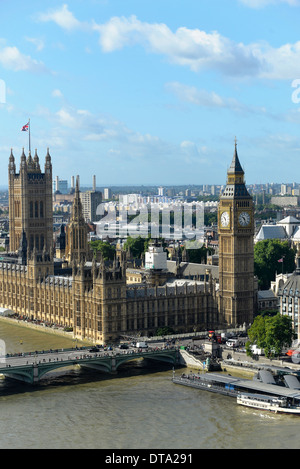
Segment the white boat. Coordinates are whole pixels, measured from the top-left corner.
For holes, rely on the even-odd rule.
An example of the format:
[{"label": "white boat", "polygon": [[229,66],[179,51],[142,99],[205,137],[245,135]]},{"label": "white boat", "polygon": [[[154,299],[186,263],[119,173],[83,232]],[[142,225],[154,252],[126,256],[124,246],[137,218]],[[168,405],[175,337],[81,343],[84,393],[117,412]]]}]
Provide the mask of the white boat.
[{"label": "white boat", "polygon": [[293,414],[300,416],[300,406],[290,404],[286,398],[282,397],[276,397],[265,395],[260,394],[244,393],[240,393],[237,397],[237,404],[249,407],[260,410],[268,411],[276,413]]}]

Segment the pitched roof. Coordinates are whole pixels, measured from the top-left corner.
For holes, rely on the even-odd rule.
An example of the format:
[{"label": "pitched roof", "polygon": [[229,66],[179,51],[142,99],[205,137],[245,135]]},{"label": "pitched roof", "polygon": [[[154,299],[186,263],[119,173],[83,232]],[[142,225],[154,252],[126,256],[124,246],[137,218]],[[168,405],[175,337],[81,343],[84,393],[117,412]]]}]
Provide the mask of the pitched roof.
[{"label": "pitched roof", "polygon": [[300,224],[300,220],[292,216],[287,216],[289,217],[286,217],[278,222],[278,224],[296,224],[294,223]]},{"label": "pitched roof", "polygon": [[243,173],[244,175],[244,172],[240,163],[237,152],[237,145],[235,141],[235,148],[233,157],[228,173]]},{"label": "pitched roof", "polygon": [[262,225],[258,233],[255,238],[257,242],[258,241],[268,239],[285,239],[287,238],[287,234],[283,226],[273,225]]},{"label": "pitched roof", "polygon": [[262,300],[271,299],[276,299],[276,296],[272,290],[258,290],[258,299]]},{"label": "pitched roof", "polygon": [[297,226],[294,231],[292,237],[291,235],[291,239],[295,240],[299,240],[300,238],[300,227],[298,226]]}]

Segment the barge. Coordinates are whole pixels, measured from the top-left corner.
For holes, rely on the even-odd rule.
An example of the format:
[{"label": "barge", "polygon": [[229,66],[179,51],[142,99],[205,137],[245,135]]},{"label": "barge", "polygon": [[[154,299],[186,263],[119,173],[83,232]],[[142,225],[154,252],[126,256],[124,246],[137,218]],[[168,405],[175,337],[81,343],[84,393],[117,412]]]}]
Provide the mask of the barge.
[{"label": "barge", "polygon": [[286,399],[288,406],[296,406],[300,405],[300,382],[297,376],[289,375],[283,376],[280,382],[275,381],[274,377],[270,371],[260,371],[252,380],[219,373],[182,374],[178,376],[173,375],[172,379],[173,383],[220,394],[236,398],[243,393],[251,393],[270,396],[274,398],[281,398]]}]

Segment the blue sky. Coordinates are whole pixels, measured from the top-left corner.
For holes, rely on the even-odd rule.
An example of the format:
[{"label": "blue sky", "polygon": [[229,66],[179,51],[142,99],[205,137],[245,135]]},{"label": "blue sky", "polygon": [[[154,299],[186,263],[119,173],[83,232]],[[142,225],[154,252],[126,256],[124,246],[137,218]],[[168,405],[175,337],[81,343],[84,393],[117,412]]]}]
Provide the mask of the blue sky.
[{"label": "blue sky", "polygon": [[18,168],[23,146],[28,154],[28,134],[20,130],[30,117],[32,153],[36,147],[42,164],[49,146],[53,164],[53,175],[70,181],[71,176],[80,174],[81,185],[92,184],[93,173],[97,176],[97,186],[139,184],[224,184],[233,153],[235,136],[238,143],[238,153],[246,174],[246,183],[285,182],[299,182],[298,174],[300,155],[300,0],[71,0],[66,3],[50,0],[23,2],[16,0],[0,0],[0,101],[1,123],[0,154],[2,165],[0,185],[6,185],[8,158],[12,147]]}]

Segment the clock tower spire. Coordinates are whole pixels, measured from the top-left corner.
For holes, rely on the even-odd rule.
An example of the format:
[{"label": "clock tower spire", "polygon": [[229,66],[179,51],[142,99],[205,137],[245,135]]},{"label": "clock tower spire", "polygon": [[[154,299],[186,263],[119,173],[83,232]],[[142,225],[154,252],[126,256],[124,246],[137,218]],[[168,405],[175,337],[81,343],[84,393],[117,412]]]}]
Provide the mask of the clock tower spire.
[{"label": "clock tower spire", "polygon": [[234,326],[252,322],[254,306],[254,207],[252,198],[247,190],[244,178],[244,171],[239,160],[237,149],[237,143],[235,138],[235,147],[232,161],[227,173],[227,184],[220,198],[218,212],[219,256],[219,301],[220,321],[229,326]]}]

